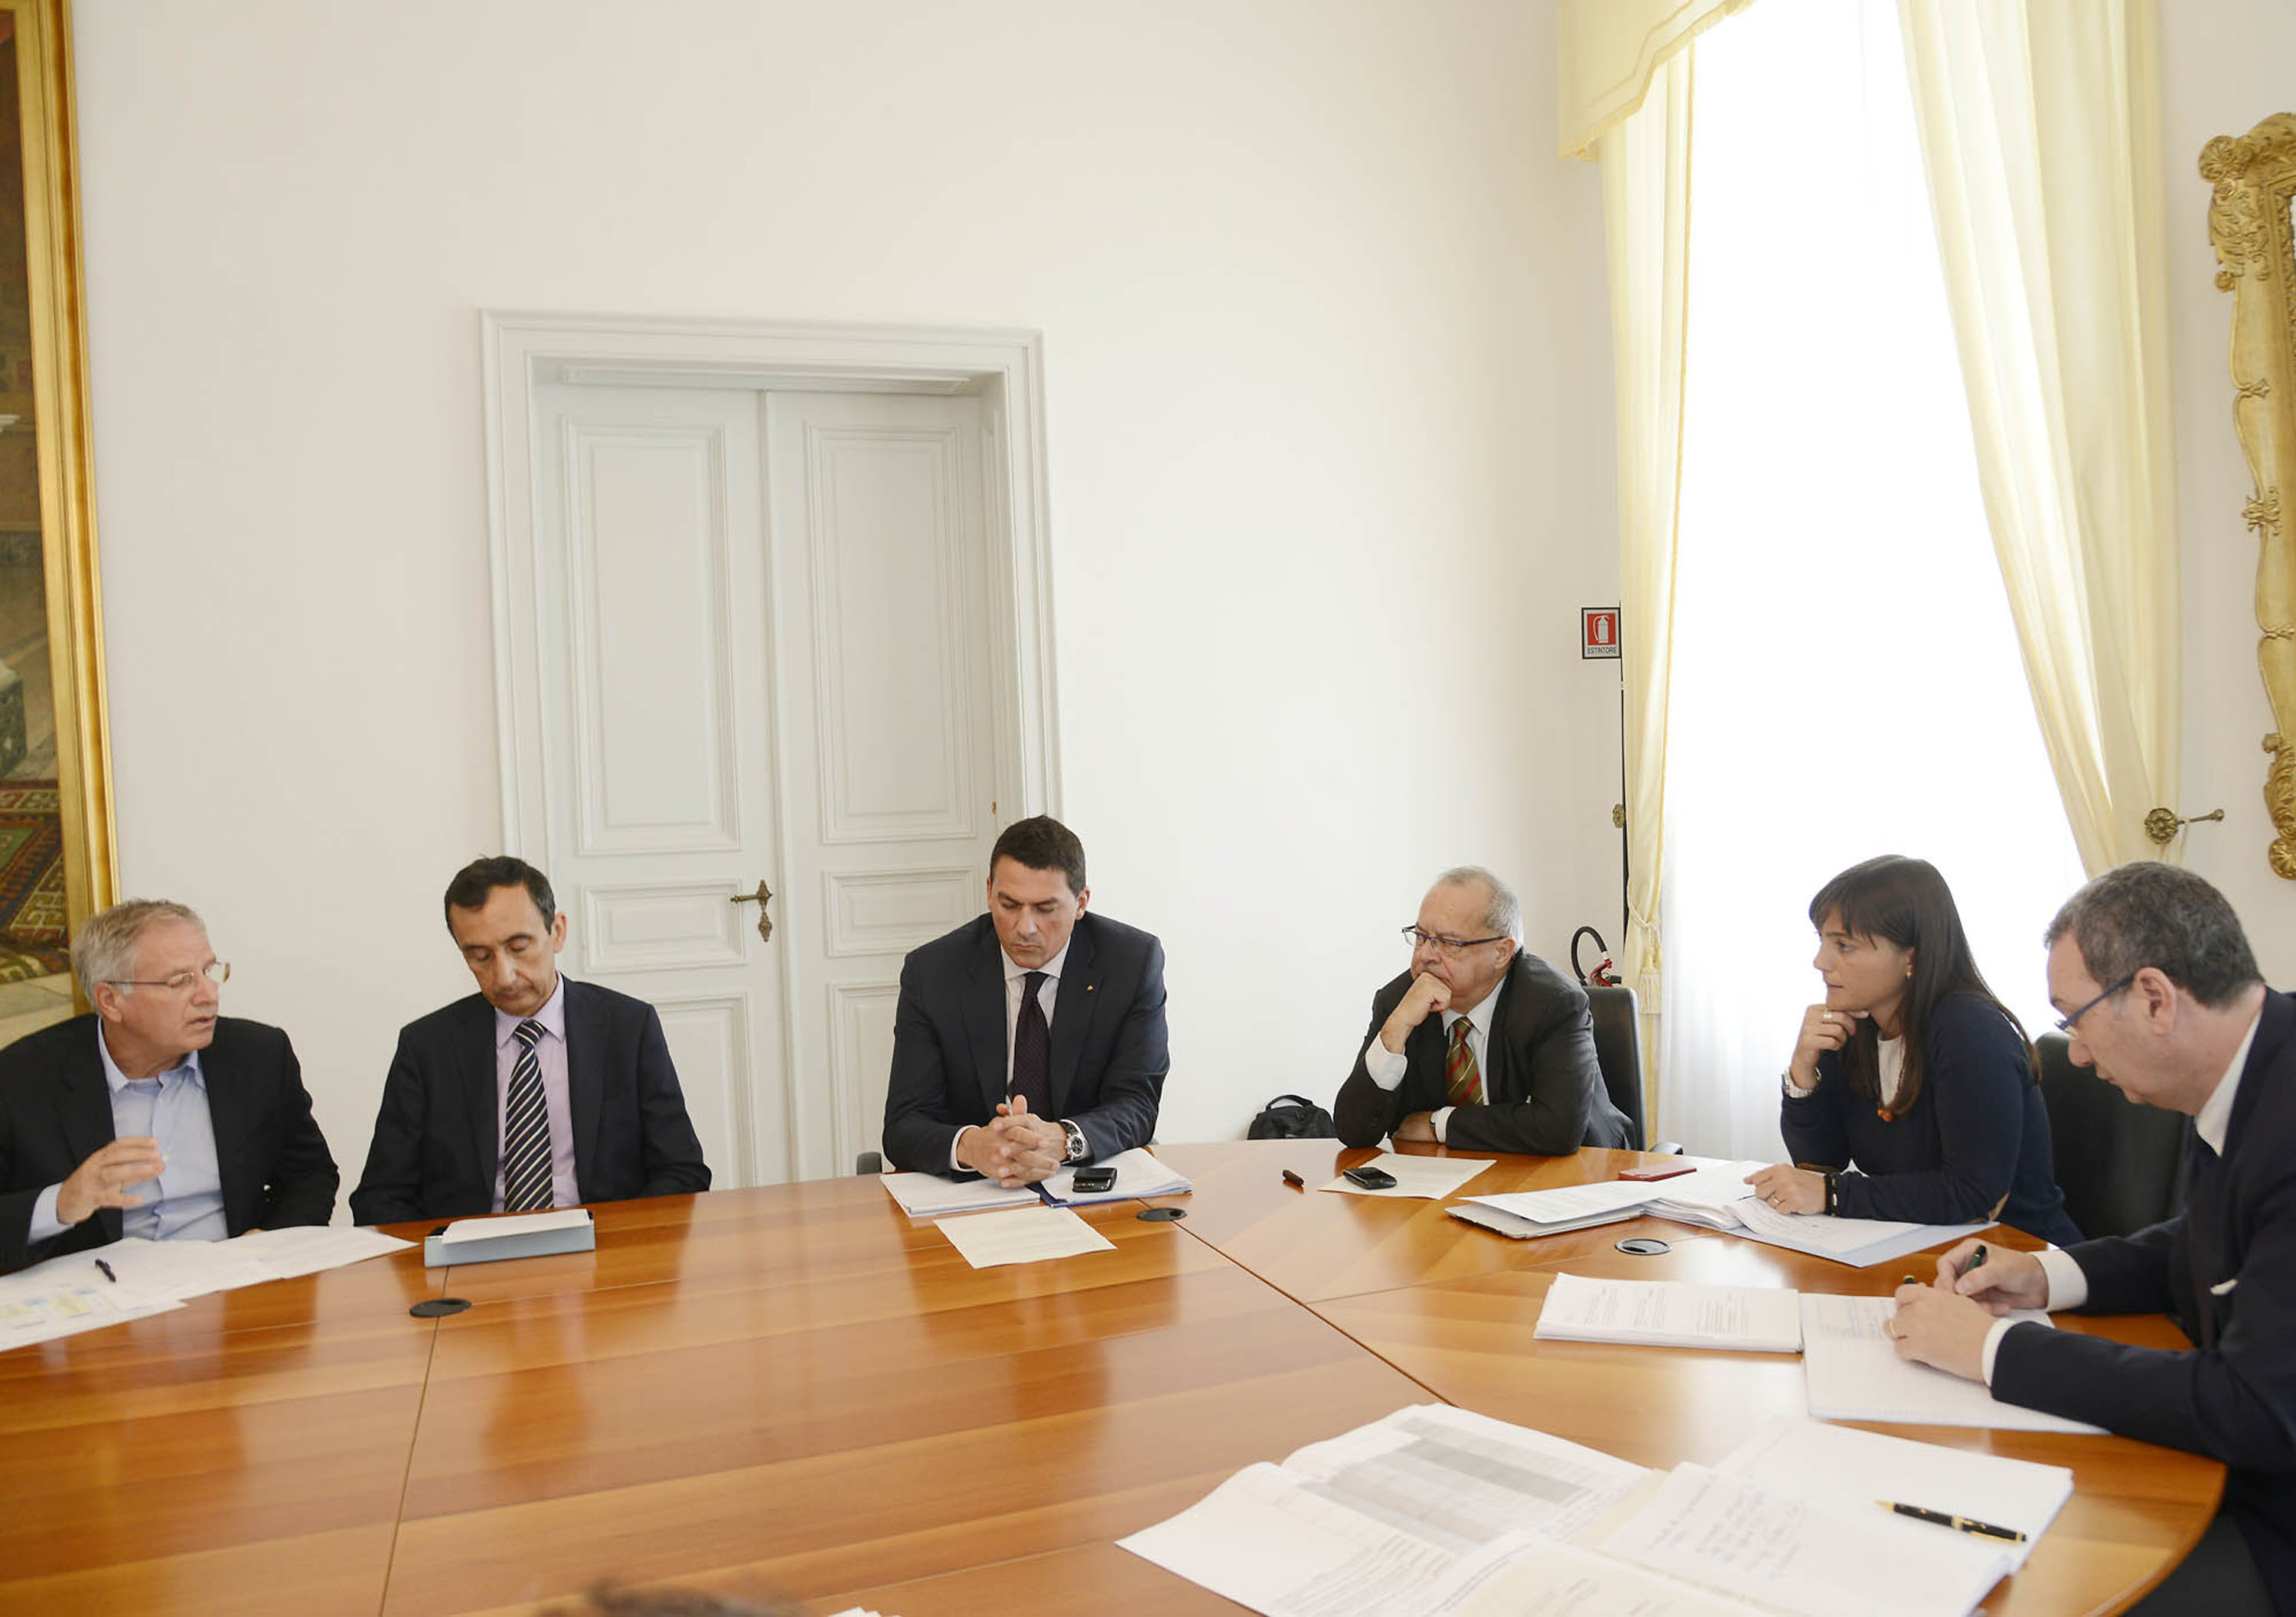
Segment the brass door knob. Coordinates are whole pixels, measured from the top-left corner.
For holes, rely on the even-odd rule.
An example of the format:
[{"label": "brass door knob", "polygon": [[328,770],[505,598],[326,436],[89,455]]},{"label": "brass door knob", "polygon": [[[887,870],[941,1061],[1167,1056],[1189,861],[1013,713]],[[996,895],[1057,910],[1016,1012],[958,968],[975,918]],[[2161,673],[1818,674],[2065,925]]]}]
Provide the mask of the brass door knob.
[{"label": "brass door knob", "polygon": [[753,902],[759,906],[758,930],[761,940],[769,942],[772,935],[773,924],[767,907],[774,895],[766,882],[761,878],[754,893],[734,895],[728,901],[736,905]]}]

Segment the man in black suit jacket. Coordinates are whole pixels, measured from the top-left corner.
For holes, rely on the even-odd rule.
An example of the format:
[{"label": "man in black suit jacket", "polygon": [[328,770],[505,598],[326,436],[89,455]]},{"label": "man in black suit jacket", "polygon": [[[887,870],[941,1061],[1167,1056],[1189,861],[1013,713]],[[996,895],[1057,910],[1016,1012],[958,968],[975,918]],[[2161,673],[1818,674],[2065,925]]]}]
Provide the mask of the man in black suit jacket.
[{"label": "man in black suit jacket", "polygon": [[1008,1186],[1035,1184],[1070,1164],[1092,1161],[1148,1143],[1154,1132],[1168,1061],[1161,944],[1151,934],[1090,913],[1082,846],[1071,831],[1046,816],[1009,825],[994,847],[987,888],[988,913],[909,954],[901,974],[883,1136],[884,1153],[896,1167],[949,1175],[979,1172]]},{"label": "man in black suit jacket", "polygon": [[339,1180],[286,1035],[273,1026],[219,1015],[219,988],[229,968],[216,959],[198,915],[177,903],[134,899],[89,918],[74,941],[74,967],[95,1011],[33,1033],[0,1050],[0,1269],[115,1242],[127,1233],[154,1239],[223,1239],[255,1229],[329,1222]]},{"label": "man in black suit jacket", "polygon": [[354,1220],[365,1224],[538,1209],[709,1189],[711,1177],[687,1112],[657,1012],[640,999],[562,977],[555,965],[568,930],[545,875],[522,859],[481,858],[456,874],[445,897],[446,921],[480,990],[403,1028],[387,1080],[365,1169],[350,1201]]},{"label": "man in black suit jacket", "polygon": [[1610,1100],[1597,1063],[1587,996],[1546,963],[1520,948],[1520,905],[1510,889],[1488,869],[1464,866],[1439,875],[1422,903],[1416,925],[1404,929],[1414,946],[1411,968],[1375,993],[1369,1031],[1333,1107],[1336,1133],[1348,1145],[1368,1146],[1390,1135],[1397,1140],[1431,1140],[1476,1152],[1570,1154],[1583,1145],[1632,1146],[1629,1124]]},{"label": "man in black suit jacket", "polygon": [[[1901,1286],[1894,1329],[1900,1354],[1989,1384],[1996,1398],[2218,1459],[2230,1469],[2220,1514],[2190,1557],[2136,1609],[2169,1613],[2296,1612],[2296,1001],[2266,988],[2231,906],[2196,874],[2144,860],[2100,875],[2067,903],[2049,928],[2048,983],[2076,1063],[2088,1065],[2129,1098],[2194,1116],[2185,1205],[2170,1220],[2134,1234],[2034,1255],[1966,1241],[1940,1259],[1934,1286]],[[2150,1350],[1997,1317],[2014,1307],[2171,1314],[2198,1350]]]}]

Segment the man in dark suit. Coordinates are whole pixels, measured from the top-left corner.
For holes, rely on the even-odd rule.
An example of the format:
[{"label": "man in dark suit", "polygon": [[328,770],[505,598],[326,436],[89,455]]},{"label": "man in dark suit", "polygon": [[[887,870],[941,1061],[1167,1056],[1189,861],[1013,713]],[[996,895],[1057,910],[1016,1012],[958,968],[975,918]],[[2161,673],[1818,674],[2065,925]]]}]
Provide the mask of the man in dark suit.
[{"label": "man in dark suit", "polygon": [[[2265,987],[2238,920],[2222,895],[2196,874],[2143,860],[2098,876],[2064,906],[2048,929],[2048,985],[2075,1063],[2089,1066],[2129,1098],[2193,1116],[2184,1208],[2169,1220],[2135,1234],[2035,1254],[1965,1241],[1940,1259],[1933,1286],[1901,1286],[1893,1329],[1899,1354],[1989,1384],[1997,1399],[2087,1422],[2125,1436],[2210,1456],[2230,1468],[2220,1514],[2185,1562],[2136,1610],[2226,1613],[2296,1611],[2296,1002]],[[2197,1350],[2149,1350],[1996,1317],[2013,1308],[2171,1313]]]},{"label": "man in dark suit", "polygon": [[230,968],[216,959],[199,916],[179,903],[133,899],[90,917],[73,941],[73,967],[95,1011],[29,1035],[0,1051],[0,1270],[133,1236],[152,1240],[221,1240],[254,1229],[329,1222],[339,1180],[287,1036],[276,1027],[219,1015],[219,989]]},{"label": "man in dark suit", "polygon": [[1337,1135],[1348,1145],[1368,1146],[1389,1136],[1480,1152],[1569,1154],[1583,1145],[1629,1146],[1630,1125],[1608,1097],[1596,1058],[1586,993],[1520,945],[1520,905],[1511,890],[1488,869],[1463,866],[1439,875],[1422,903],[1416,924],[1403,930],[1413,944],[1412,967],[1375,993],[1369,1031],[1332,1109]]},{"label": "man in dark suit", "polygon": [[446,923],[480,990],[403,1028],[389,1074],[365,1168],[350,1202],[354,1219],[363,1224],[542,1209],[708,1189],[711,1178],[686,1109],[657,1012],[641,1000],[562,976],[555,964],[568,930],[545,875],[521,859],[507,857],[480,859],[455,874],[445,895]]},{"label": "man in dark suit", "polygon": [[1150,1142],[1168,1063],[1161,946],[1153,935],[1089,913],[1083,848],[1071,831],[1046,816],[1009,825],[994,846],[987,884],[988,913],[909,954],[901,973],[883,1136],[884,1153],[898,1168],[946,1174],[980,1173],[1009,1186],[1037,1183],[1067,1165],[1093,1161]]}]

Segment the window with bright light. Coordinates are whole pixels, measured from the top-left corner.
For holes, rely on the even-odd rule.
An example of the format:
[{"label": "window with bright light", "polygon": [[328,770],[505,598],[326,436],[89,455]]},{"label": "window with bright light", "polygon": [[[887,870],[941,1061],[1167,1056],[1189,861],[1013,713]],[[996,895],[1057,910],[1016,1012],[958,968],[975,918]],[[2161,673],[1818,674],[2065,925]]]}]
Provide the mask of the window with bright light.
[{"label": "window with bright light", "polygon": [[1881,852],[1929,858],[1951,884],[1981,971],[2031,1033],[2048,1026],[2040,931],[2083,876],[2036,719],[1982,504],[1893,0],[1766,0],[1701,38],[1695,65],[1684,454],[1666,794],[1660,1128],[1696,1153],[1777,1159],[1778,1084],[1805,1006],[1821,997],[1807,904],[1827,878]]}]

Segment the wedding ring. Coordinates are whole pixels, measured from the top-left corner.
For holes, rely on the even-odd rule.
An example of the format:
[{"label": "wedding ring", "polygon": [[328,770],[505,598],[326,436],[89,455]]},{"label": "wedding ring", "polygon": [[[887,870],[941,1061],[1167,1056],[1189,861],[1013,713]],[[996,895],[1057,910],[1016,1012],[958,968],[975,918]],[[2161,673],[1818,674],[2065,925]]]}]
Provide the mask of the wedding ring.
[{"label": "wedding ring", "polygon": [[1824,1024],[1831,1025],[1834,1021],[1833,1014],[1830,1011],[1822,1013],[1822,1021]]}]

